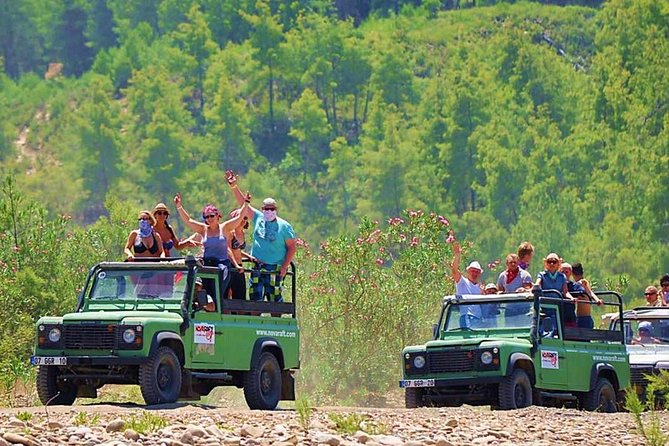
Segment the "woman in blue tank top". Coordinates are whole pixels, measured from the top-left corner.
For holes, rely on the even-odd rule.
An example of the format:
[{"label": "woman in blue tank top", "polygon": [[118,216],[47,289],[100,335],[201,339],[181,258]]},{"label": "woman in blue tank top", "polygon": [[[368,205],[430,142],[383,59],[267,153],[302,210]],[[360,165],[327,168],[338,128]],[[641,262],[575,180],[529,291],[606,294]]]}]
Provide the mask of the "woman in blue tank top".
[{"label": "woman in blue tank top", "polygon": [[[202,237],[202,244],[204,249],[203,258],[204,264],[208,266],[217,266],[220,271],[220,295],[224,298],[228,298],[229,270],[231,263],[228,243],[225,234],[229,232],[232,228],[237,226],[242,219],[241,215],[221,223],[221,215],[217,208],[211,204],[206,205],[202,212],[203,223],[192,219],[182,206],[181,196],[178,192],[173,200],[177,210],[183,222],[190,228]],[[215,290],[207,290],[213,295]]]}]

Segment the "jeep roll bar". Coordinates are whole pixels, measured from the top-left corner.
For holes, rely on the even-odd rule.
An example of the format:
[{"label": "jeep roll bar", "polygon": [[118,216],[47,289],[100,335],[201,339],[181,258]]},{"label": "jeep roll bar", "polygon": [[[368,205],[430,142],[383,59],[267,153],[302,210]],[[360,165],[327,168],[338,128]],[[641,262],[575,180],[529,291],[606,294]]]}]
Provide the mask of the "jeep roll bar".
[{"label": "jeep roll bar", "polygon": [[194,256],[188,255],[185,260],[188,269],[186,285],[182,299],[180,309],[182,318],[182,322],[180,325],[180,330],[181,336],[184,336],[187,329],[190,323],[189,313],[190,291],[193,287],[195,272],[197,266],[197,262]]},{"label": "jeep roll bar", "polygon": [[[575,340],[591,340],[620,342],[624,343],[624,332],[621,324],[620,334],[617,329],[616,331],[569,327],[564,327],[564,317],[561,317],[562,327],[564,334],[564,339]],[[536,310],[535,317],[538,325],[539,312],[538,308],[540,300],[546,302],[559,304],[562,313],[564,316],[564,305],[568,302],[562,297],[562,293],[559,290],[551,289],[545,290],[532,290],[535,295],[535,306]],[[593,293],[597,296],[614,296],[618,302],[603,301],[604,305],[612,305],[618,307],[619,316],[622,320],[623,308],[623,303],[622,296],[618,293],[614,291],[597,291]],[[580,303],[593,305],[593,302],[589,301]],[[559,296],[555,297],[546,296],[546,294],[553,295]],[[572,304],[576,305],[576,301]]]},{"label": "jeep roll bar", "polygon": [[[262,313],[285,314],[291,314],[294,319],[296,316],[296,267],[294,262],[290,262],[290,268],[285,275],[291,277],[291,302],[272,302],[261,300],[256,301],[236,299],[221,299],[221,310],[232,312]],[[260,275],[278,275],[279,271],[260,271]],[[244,261],[253,263],[251,260],[245,259]]]}]

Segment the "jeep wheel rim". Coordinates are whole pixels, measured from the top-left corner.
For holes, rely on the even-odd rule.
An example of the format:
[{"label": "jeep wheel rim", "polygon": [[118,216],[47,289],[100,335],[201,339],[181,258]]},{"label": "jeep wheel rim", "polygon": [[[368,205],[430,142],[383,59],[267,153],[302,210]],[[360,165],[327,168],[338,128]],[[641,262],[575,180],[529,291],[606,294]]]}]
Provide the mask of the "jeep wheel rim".
[{"label": "jeep wheel rim", "polygon": [[157,373],[157,381],[158,387],[162,390],[168,387],[171,381],[171,368],[169,364],[160,364]]},{"label": "jeep wheel rim", "polygon": [[260,374],[260,389],[263,395],[267,395],[272,393],[274,385],[274,380],[273,376],[275,372],[275,368],[270,364],[266,364],[263,368]]},{"label": "jeep wheel rim", "polygon": [[519,384],[515,386],[514,393],[514,400],[516,407],[523,407],[526,403],[527,396],[526,393],[524,386],[523,386]]},{"label": "jeep wheel rim", "polygon": [[614,403],[614,397],[609,389],[602,389],[599,396],[599,409],[605,412],[610,412],[615,404]]}]

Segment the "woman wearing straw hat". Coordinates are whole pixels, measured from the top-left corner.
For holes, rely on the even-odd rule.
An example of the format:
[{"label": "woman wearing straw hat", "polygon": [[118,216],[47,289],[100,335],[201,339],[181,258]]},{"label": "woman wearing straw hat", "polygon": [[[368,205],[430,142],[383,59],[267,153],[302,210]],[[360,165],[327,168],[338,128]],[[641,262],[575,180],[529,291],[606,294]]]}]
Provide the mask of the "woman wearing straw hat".
[{"label": "woman wearing straw hat", "polygon": [[165,257],[172,257],[172,250],[180,250],[189,247],[193,247],[197,245],[192,239],[180,240],[171,226],[168,221],[169,213],[167,206],[163,203],[158,203],[153,209],[152,214],[156,222],[153,229],[159,234],[162,239],[162,246],[165,253]]}]

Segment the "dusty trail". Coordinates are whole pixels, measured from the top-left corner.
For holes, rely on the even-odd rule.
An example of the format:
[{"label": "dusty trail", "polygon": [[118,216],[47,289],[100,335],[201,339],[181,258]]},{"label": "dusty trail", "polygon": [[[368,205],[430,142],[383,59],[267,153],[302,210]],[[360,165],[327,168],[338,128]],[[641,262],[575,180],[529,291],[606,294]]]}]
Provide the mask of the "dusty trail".
[{"label": "dusty trail", "polygon": [[[48,419],[44,407],[13,408],[0,411],[0,446],[13,443],[31,446],[41,444],[126,445],[263,445],[288,446],[298,444],[356,445],[364,443],[368,445],[446,446],[451,445],[557,445],[645,445],[644,439],[638,435],[631,415],[626,413],[612,414],[589,413],[575,410],[534,407],[513,411],[490,411],[488,407],[428,408],[415,410],[345,407],[322,407],[314,409],[308,432],[302,429],[297,411],[287,408],[271,412],[257,412],[242,409],[182,403],[147,408],[132,404],[98,404],[48,408]],[[366,417],[362,427],[368,432],[344,433],[331,419],[333,414],[351,422],[355,415]],[[664,431],[668,432],[669,414],[660,414]]]}]

